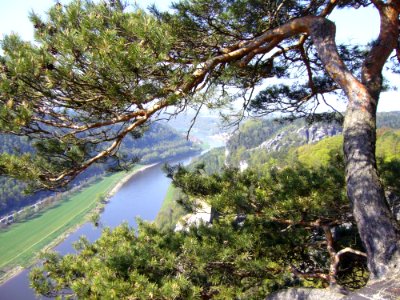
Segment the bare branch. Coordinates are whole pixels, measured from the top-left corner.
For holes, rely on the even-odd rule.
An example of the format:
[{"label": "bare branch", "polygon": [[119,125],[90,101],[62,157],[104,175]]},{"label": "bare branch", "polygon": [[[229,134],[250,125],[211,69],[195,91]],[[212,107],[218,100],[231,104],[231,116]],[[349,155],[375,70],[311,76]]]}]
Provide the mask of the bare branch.
[{"label": "bare branch", "polygon": [[291,267],[291,271],[294,275],[305,278],[315,278],[325,280],[325,281],[329,281],[329,275],[325,273],[321,272],[302,272],[292,265]]},{"label": "bare branch", "polygon": [[201,103],[199,107],[196,111],[195,116],[192,118],[191,123],[186,135],[186,138],[188,141],[190,133],[196,121],[202,107],[203,107],[203,103]]},{"label": "bare branch", "polygon": [[320,15],[321,17],[325,17],[329,15],[333,10],[339,1],[337,0],[330,0],[329,2],[321,13]]}]

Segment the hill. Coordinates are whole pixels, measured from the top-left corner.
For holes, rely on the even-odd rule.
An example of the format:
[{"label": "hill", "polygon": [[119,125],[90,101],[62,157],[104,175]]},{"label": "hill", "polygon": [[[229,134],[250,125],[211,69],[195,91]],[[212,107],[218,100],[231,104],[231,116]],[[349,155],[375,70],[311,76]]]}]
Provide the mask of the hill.
[{"label": "hill", "polygon": [[[338,122],[318,122],[309,124],[303,119],[299,119],[292,122],[286,122],[282,120],[266,119],[247,120],[239,129],[228,141],[226,147],[226,151],[225,164],[232,167],[241,167],[261,165],[272,160],[280,161],[289,154],[291,149],[304,145],[310,145],[329,137],[341,135],[342,131],[342,125]],[[400,129],[400,112],[384,112],[377,115],[377,128]]]},{"label": "hill", "polygon": [[[167,219],[162,228],[143,222],[138,229],[129,229],[125,224],[112,231],[108,231],[94,244],[82,242],[79,254],[62,258],[51,252],[45,258],[52,262],[34,270],[31,276],[36,287],[49,280],[46,276],[50,273],[50,280],[59,284],[47,290],[40,290],[44,293],[64,287],[74,280],[87,280],[87,274],[94,276],[104,292],[109,287],[101,284],[112,274],[112,282],[120,295],[133,294],[143,296],[158,293],[159,297],[188,299],[201,296],[208,292],[214,299],[265,299],[268,294],[284,288],[321,288],[336,284],[349,291],[358,289],[367,283],[369,275],[366,265],[366,254],[357,231],[345,187],[343,157],[340,152],[342,139],[337,135],[312,144],[308,144],[286,151],[285,160],[271,162],[241,171],[236,168],[227,168],[218,174],[207,175],[203,166],[193,167],[191,171],[179,167],[168,170],[182,196],[170,202],[180,203],[184,213],[199,211],[199,201],[205,202],[213,208],[215,214],[211,224],[203,223],[176,231],[170,225],[177,212],[173,206],[165,216]],[[400,156],[396,148],[400,137],[399,130],[386,128],[379,131],[378,147],[379,167],[386,190],[397,195]],[[214,163],[220,163],[220,156],[213,151],[210,155],[215,156]],[[139,293],[132,285],[132,281],[141,283]],[[85,290],[76,288],[75,292],[83,298]],[[68,279],[68,274],[78,274],[73,280]],[[312,166],[307,165],[308,160],[312,162]]]},{"label": "hill", "polygon": [[[338,122],[328,123],[319,122],[308,125],[305,120],[301,119],[290,122],[285,122],[281,120],[263,119],[254,119],[246,122],[228,140],[225,147],[215,148],[195,159],[188,168],[193,170],[198,165],[208,174],[221,173],[227,167],[239,168],[241,171],[247,168],[266,169],[279,166],[284,168],[299,162],[307,167],[316,168],[328,165],[334,154],[342,155],[342,126]],[[387,112],[378,114],[377,151],[378,160],[389,163],[399,157],[400,149],[400,112]],[[157,216],[156,223],[160,226],[167,226],[174,227],[176,223],[185,212],[179,204],[185,199],[185,195],[178,190],[171,188],[169,192],[165,203]],[[392,178],[391,186],[395,186]]]},{"label": "hill", "polygon": [[[128,160],[136,160],[143,164],[146,164],[165,160],[201,150],[200,145],[186,140],[184,136],[176,131],[171,127],[165,124],[153,124],[144,132],[128,136],[121,147],[121,154]],[[42,198],[51,194],[49,191],[41,191],[31,194],[26,194],[25,191],[27,184],[8,177],[0,176],[0,216],[35,202]],[[32,147],[32,142],[26,139],[8,135],[0,135],[0,155],[15,153],[16,149],[25,149],[31,152],[36,150]],[[102,174],[110,170],[117,169],[119,163],[114,160],[109,160],[106,162],[91,167],[73,181],[71,185],[76,185],[87,178]]]}]

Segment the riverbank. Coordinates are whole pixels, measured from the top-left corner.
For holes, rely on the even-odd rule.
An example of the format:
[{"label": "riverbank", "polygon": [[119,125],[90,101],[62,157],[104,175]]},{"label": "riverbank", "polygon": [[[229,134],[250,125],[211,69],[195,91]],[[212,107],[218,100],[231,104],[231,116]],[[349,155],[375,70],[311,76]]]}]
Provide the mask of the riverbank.
[{"label": "riverbank", "polygon": [[158,164],[160,163],[152,163],[154,164],[142,165],[144,166],[139,166],[136,168],[135,168],[128,174],[117,183],[107,194],[105,200],[107,201],[120,190],[123,185],[127,182],[135,175],[140,172],[141,172]]},{"label": "riverbank", "polygon": [[56,246],[72,233],[78,229],[82,224],[88,221],[88,217],[102,205],[102,202],[109,200],[120,188],[136,174],[155,165],[138,166],[129,172],[120,172],[107,176],[78,192],[54,207],[27,221],[20,223],[13,224],[9,230],[0,233],[0,285],[20,273],[23,269],[32,265],[37,259],[38,253],[42,250],[50,249]]}]

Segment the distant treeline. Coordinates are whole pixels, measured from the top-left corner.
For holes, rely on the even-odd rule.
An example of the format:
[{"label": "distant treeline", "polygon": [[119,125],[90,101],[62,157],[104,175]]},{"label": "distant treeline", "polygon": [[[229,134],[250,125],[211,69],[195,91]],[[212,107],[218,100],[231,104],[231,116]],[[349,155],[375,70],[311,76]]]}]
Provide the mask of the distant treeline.
[{"label": "distant treeline", "polygon": [[[337,135],[325,138],[316,143],[304,144],[304,140],[293,140],[300,128],[305,126],[306,122],[302,119],[291,122],[281,122],[270,119],[255,119],[245,122],[239,129],[228,141],[226,147],[215,148],[194,159],[188,167],[191,171],[201,169],[207,174],[222,174],[228,167],[239,168],[241,162],[245,161],[248,167],[262,173],[267,170],[276,168],[280,169],[300,163],[307,167],[317,167],[328,165],[334,154],[342,155],[342,147],[343,139],[341,135]],[[378,113],[377,127],[378,125],[376,152],[381,173],[389,173],[387,168],[398,167],[396,164],[399,158],[400,148],[400,112]],[[156,224],[162,228],[174,228],[178,221],[186,212],[180,203],[187,201],[187,196],[178,189],[171,187],[164,203],[157,217]],[[282,147],[276,151],[269,151],[264,148],[256,148],[264,142],[274,138],[284,145],[290,145],[286,147]],[[394,192],[393,184],[388,184]]]},{"label": "distant treeline", "polygon": [[[121,148],[121,153],[131,158],[137,158],[140,163],[143,164],[166,160],[193,152],[199,151],[201,149],[200,145],[195,144],[187,140],[173,129],[167,125],[153,124],[142,134],[138,135],[131,135],[126,138]],[[0,216],[4,215],[28,205],[32,204],[41,199],[50,195],[53,192],[47,191],[41,191],[31,194],[26,194],[25,190],[27,186],[26,183],[7,177],[0,175]],[[10,153],[17,154],[16,149],[20,149],[31,152],[34,150],[27,138],[18,137],[9,135],[0,135],[0,153]],[[109,163],[93,165],[71,183],[73,186],[77,185],[82,181],[86,179],[106,172],[114,167]]]},{"label": "distant treeline", "polygon": [[[284,121],[281,119],[263,119],[252,119],[242,124],[239,129],[229,140],[226,145],[226,150],[228,154],[225,158],[224,162],[231,166],[238,166],[242,160],[246,161],[251,165],[256,165],[262,163],[268,162],[271,158],[279,160],[285,157],[290,148],[303,145],[305,141],[299,137],[299,132],[300,128],[308,126],[319,126],[328,123],[324,122],[315,123],[310,125],[303,119],[299,119],[292,121]],[[400,129],[400,112],[382,112],[377,114],[377,128],[383,128]],[[256,149],[266,141],[275,139],[281,147],[279,151]],[[340,128],[342,125],[334,121],[330,123]],[[213,152],[213,157],[217,154]]]}]

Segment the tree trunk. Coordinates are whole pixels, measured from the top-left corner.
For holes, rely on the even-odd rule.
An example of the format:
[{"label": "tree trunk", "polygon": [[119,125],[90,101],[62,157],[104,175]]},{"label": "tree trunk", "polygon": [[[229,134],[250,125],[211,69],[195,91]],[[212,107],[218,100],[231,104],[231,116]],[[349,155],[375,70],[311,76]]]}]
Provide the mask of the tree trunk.
[{"label": "tree trunk", "polygon": [[375,152],[376,130],[376,101],[363,89],[350,92],[348,108],[346,113],[344,127],[344,150],[346,166],[347,193],[351,203],[361,239],[366,249],[368,256],[368,265],[373,278],[383,278],[392,274],[400,269],[400,234],[399,225],[392,215],[385,197],[384,191],[380,181],[376,165]]},{"label": "tree trunk", "polygon": [[326,19],[315,19],[309,27],[308,31],[312,38],[319,56],[331,78],[342,88],[348,98],[349,102],[345,117],[344,128],[344,148],[346,171],[347,194],[352,206],[361,239],[366,249],[368,257],[368,266],[373,278],[383,278],[392,274],[400,269],[400,230],[399,225],[390,211],[379,177],[376,165],[375,153],[376,133],[376,109],[382,85],[382,69],[386,61],[397,44],[398,28],[398,19],[400,7],[400,1],[396,1],[399,7],[381,2],[375,2],[380,13],[381,19],[381,29],[379,37],[369,53],[364,63],[362,73],[362,83],[346,67],[338,54],[335,39],[335,25]]},{"label": "tree trunk", "polygon": [[382,70],[391,53],[397,46],[397,39],[399,35],[398,20],[400,12],[400,0],[389,0],[387,1],[370,1],[379,11],[381,20],[379,37],[374,43],[364,62],[361,74],[361,81],[349,71],[339,55],[335,41],[336,28],[333,22],[324,17],[310,16],[295,18],[289,22],[272,30],[267,31],[250,42],[238,44],[234,47],[202,64],[192,75],[193,79],[181,87],[181,91],[189,91],[202,82],[210,71],[218,64],[242,60],[239,65],[248,63],[256,54],[267,53],[280,42],[288,38],[305,33],[310,36],[320,59],[329,75],[342,89],[348,98],[349,102],[345,118],[344,131],[344,147],[348,196],[353,206],[353,211],[360,235],[367,251],[369,267],[373,278],[383,278],[400,268],[400,230],[399,225],[390,212],[378,174],[376,166],[375,153],[376,131],[376,107],[382,87]]},{"label": "tree trunk", "polygon": [[380,34],[368,55],[362,69],[362,84],[352,86],[346,91],[349,101],[344,127],[344,148],[346,167],[347,194],[353,206],[353,213],[358,226],[359,233],[368,254],[368,264],[373,278],[383,278],[391,275],[400,269],[400,227],[391,212],[385,197],[385,193],[380,181],[376,165],[375,151],[376,135],[376,116],[377,106],[382,86],[382,68],[390,55],[397,45],[398,29],[399,1],[389,1],[386,5],[382,2],[374,3],[380,14]]}]

